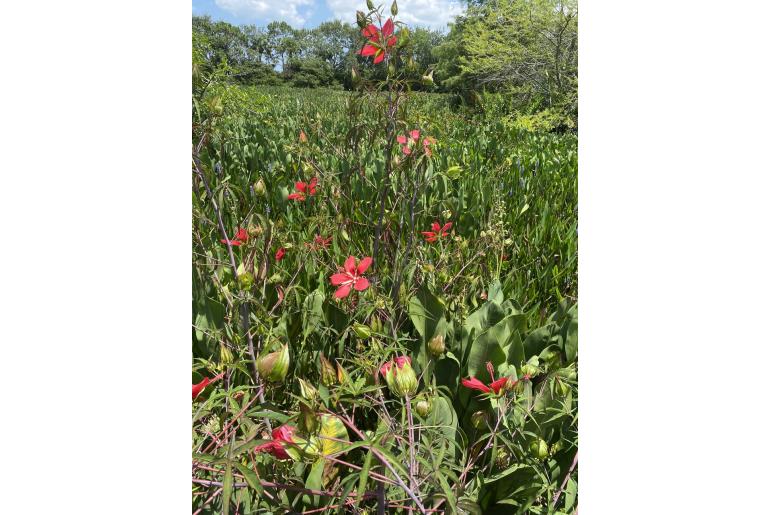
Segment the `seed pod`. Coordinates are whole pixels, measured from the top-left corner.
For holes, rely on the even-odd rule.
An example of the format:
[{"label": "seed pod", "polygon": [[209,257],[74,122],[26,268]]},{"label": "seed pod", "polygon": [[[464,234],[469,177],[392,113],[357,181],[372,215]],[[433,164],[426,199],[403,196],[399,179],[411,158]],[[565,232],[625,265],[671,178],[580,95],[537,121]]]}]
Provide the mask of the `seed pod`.
[{"label": "seed pod", "polygon": [[428,349],[431,354],[435,357],[439,357],[444,353],[445,349],[444,335],[440,334],[435,336],[429,341],[428,345]]},{"label": "seed pod", "polygon": [[483,428],[486,425],[488,417],[486,411],[480,410],[473,413],[471,417],[471,422],[474,428],[479,429]]},{"label": "seed pod", "polygon": [[370,327],[362,324],[354,323],[353,327],[355,334],[360,338],[367,338],[371,337],[372,331]]},{"label": "seed pod", "polygon": [[271,382],[282,382],[287,375],[290,363],[288,345],[284,344],[282,348],[278,351],[270,353],[261,358],[257,362],[257,367],[259,372],[262,377]]},{"label": "seed pod", "polygon": [[335,368],[328,359],[326,359],[321,353],[320,357],[321,367],[321,381],[325,386],[329,386],[333,385],[336,381],[336,372]]},{"label": "seed pod", "polygon": [[392,4],[390,9],[392,16],[397,16],[398,12],[397,0],[394,0]]},{"label": "seed pod", "polygon": [[316,388],[301,378],[297,378],[300,384],[300,388],[301,396],[305,399],[312,402],[316,400],[318,396],[318,392]]}]

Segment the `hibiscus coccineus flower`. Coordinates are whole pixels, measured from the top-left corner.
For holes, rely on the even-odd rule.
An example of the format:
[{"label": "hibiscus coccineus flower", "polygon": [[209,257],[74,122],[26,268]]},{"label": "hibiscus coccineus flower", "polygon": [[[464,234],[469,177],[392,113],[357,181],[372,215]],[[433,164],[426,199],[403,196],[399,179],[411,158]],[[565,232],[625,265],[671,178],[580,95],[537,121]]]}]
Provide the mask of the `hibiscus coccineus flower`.
[{"label": "hibiscus coccineus flower", "polygon": [[281,261],[284,257],[286,253],[286,249],[282,247],[277,250],[275,254],[275,258],[276,262],[277,262]]},{"label": "hibiscus coccineus flower", "polygon": [[412,147],[414,147],[419,139],[420,134],[419,130],[412,130],[409,135],[399,135],[397,138],[398,143],[402,145],[402,152],[406,155],[410,155],[412,152]]},{"label": "hibiscus coccineus flower", "polygon": [[362,35],[368,39],[367,42],[360,52],[363,57],[374,56],[373,64],[378,64],[384,60],[386,55],[390,50],[396,44],[397,40],[396,36],[393,36],[394,26],[392,19],[389,18],[380,31],[373,23],[362,29]]},{"label": "hibiscus coccineus flower", "polygon": [[271,431],[273,439],[270,441],[255,447],[255,451],[260,452],[266,452],[281,460],[292,458],[285,450],[285,444],[294,444],[293,435],[296,431],[295,427],[287,425],[283,425]]},{"label": "hibiscus coccineus flower", "polygon": [[371,257],[363,257],[356,267],[356,260],[353,256],[349,256],[345,262],[342,270],[338,273],[332,275],[330,279],[331,284],[338,287],[335,293],[335,297],[339,299],[344,298],[348,296],[352,287],[359,291],[365,290],[369,285],[369,281],[362,275],[370,266],[373,260]]},{"label": "hibiscus coccineus flower", "polygon": [[307,183],[301,181],[295,182],[295,188],[297,192],[291,194],[286,197],[290,200],[295,200],[302,201],[306,200],[308,194],[312,196],[316,194],[316,187],[318,182],[317,178],[314,177]]},{"label": "hibiscus coccineus flower", "polygon": [[305,242],[305,245],[310,248],[314,250],[318,250],[322,248],[328,248],[332,240],[332,236],[325,238],[318,234],[316,234],[312,243]]},{"label": "hibiscus coccineus flower", "polygon": [[227,244],[229,240],[230,245],[235,246],[239,246],[248,241],[249,236],[247,230],[243,228],[238,228],[236,235],[230,240],[222,239],[220,241],[225,244]]},{"label": "hibiscus coccineus flower", "polygon": [[449,231],[453,225],[452,222],[448,222],[441,226],[438,221],[434,221],[431,227],[432,231],[423,231],[422,234],[424,235],[427,242],[432,243],[436,242],[438,238],[441,238],[449,236]]},{"label": "hibiscus coccineus flower", "polygon": [[499,395],[501,390],[509,383],[512,387],[515,383],[505,376],[496,380],[494,378],[494,370],[491,362],[487,362],[486,367],[490,375],[491,381],[489,385],[485,385],[482,381],[474,377],[466,379],[462,379],[463,386],[486,393],[490,393],[494,392],[495,395]]}]

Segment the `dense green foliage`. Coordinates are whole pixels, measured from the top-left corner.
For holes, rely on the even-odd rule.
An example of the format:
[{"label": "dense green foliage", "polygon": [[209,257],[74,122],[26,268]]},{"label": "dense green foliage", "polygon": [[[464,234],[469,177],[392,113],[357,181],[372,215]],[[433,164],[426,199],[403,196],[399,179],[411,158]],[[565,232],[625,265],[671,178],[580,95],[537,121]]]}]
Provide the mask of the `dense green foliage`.
[{"label": "dense green foliage", "polygon": [[[421,73],[435,68],[435,86],[427,87],[417,84],[415,88],[451,93],[460,101],[477,109],[494,109],[496,113],[512,116],[519,127],[531,130],[574,129],[577,124],[577,7],[574,1],[546,0],[497,0],[471,3],[463,16],[459,16],[446,33],[420,27],[412,28],[410,33],[413,67]],[[284,84],[300,87],[330,87],[353,89],[350,70],[354,65],[364,77],[383,79],[383,70],[358,54],[365,41],[356,27],[337,21],[326,22],[313,29],[296,29],[284,22],[272,22],[265,27],[245,26],[237,27],[224,22],[215,22],[206,17],[193,17],[193,41],[204,67],[213,69],[227,62],[230,80],[245,85],[271,85]]]},{"label": "dense green foliage", "polygon": [[[229,64],[193,57],[193,507],[206,513],[362,512],[413,513],[574,513],[577,505],[577,145],[575,134],[531,132],[492,109],[474,113],[456,109],[451,95],[409,92],[408,56],[414,55],[400,24],[395,44],[370,81],[358,81],[355,91],[231,85]],[[292,69],[310,81],[324,69],[320,64]],[[366,15],[383,26],[374,9]]]}]

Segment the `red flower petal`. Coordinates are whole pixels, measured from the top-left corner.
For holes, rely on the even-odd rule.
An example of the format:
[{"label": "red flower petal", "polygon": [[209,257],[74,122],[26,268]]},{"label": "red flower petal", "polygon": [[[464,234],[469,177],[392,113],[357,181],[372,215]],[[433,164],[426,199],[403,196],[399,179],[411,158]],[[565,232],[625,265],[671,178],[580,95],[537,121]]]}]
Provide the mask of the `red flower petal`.
[{"label": "red flower petal", "polygon": [[407,142],[407,137],[404,135],[399,135],[397,138],[398,143],[402,145],[405,145]]},{"label": "red flower petal", "polygon": [[396,366],[400,369],[406,364],[410,364],[411,366],[411,359],[407,356],[400,356],[395,359]]},{"label": "red flower petal", "polygon": [[247,230],[243,228],[239,228],[236,235],[234,239],[241,240],[244,242],[248,240],[249,236]]},{"label": "red flower petal", "polygon": [[392,361],[388,361],[383,364],[380,368],[380,372],[384,379],[389,369],[390,371],[391,366],[393,366],[393,362]]},{"label": "red flower petal", "polygon": [[373,24],[371,24],[366,27],[361,32],[363,36],[370,39],[375,38],[376,38],[379,33],[379,32],[378,28]]},{"label": "red flower petal", "polygon": [[295,183],[295,189],[301,192],[305,192],[307,187],[307,184],[301,181],[299,181]]},{"label": "red flower petal", "polygon": [[375,46],[370,44],[366,44],[363,48],[360,53],[360,55],[365,56],[371,56],[376,54],[378,50],[379,49]]},{"label": "red flower petal", "polygon": [[200,383],[192,385],[192,399],[194,400],[205,388],[211,381],[208,377],[205,377]]},{"label": "red flower petal", "polygon": [[394,29],[394,25],[392,19],[389,18],[384,25],[382,29],[382,34],[383,38],[387,38],[393,34]]},{"label": "red flower petal", "polygon": [[501,389],[503,388],[508,381],[508,377],[504,377],[494,381],[489,385],[494,392],[495,394],[499,394]]},{"label": "red flower petal", "polygon": [[287,459],[291,459],[291,456],[288,454],[279,441],[274,440],[255,447],[255,451],[260,452],[267,452],[279,459],[283,460]]},{"label": "red flower petal", "polygon": [[374,64],[378,64],[383,61],[385,56],[384,52],[381,51],[383,50],[378,50],[378,52],[373,62]]},{"label": "red flower petal", "polygon": [[284,257],[286,252],[285,248],[282,247],[277,250],[275,255],[275,259],[277,262],[282,260]]},{"label": "red flower petal", "polygon": [[336,273],[338,274],[333,274],[330,279],[331,280],[331,284],[335,286],[338,286],[345,282],[350,281],[351,279],[350,275],[346,273]]},{"label": "red flower petal", "polygon": [[295,427],[288,425],[282,425],[272,431],[272,435],[274,440],[283,441],[291,443],[294,443],[292,436],[296,431]]},{"label": "red flower petal", "polygon": [[474,378],[462,379],[462,385],[468,388],[481,391],[487,393],[491,392],[490,388],[485,385],[479,380],[477,378],[473,377]]},{"label": "red flower petal", "polygon": [[397,38],[394,36],[393,36],[388,39],[386,44],[388,48],[389,47],[393,47],[397,42]]},{"label": "red flower petal", "polygon": [[441,228],[441,225],[437,222],[439,221],[434,221],[431,226],[432,231],[436,233],[439,233]]},{"label": "red flower petal", "polygon": [[357,272],[358,274],[362,274],[366,272],[371,265],[373,261],[374,260],[370,257],[364,257],[359,263],[357,268]]},{"label": "red flower petal", "polygon": [[234,240],[230,242],[231,246],[238,246],[242,245],[243,242],[239,240]]},{"label": "red flower petal", "polygon": [[349,256],[344,263],[343,267],[346,272],[352,276],[355,276],[356,272],[356,260],[353,256]]},{"label": "red flower petal", "polygon": [[404,146],[402,149],[402,150],[405,155],[409,155],[411,154],[411,150],[408,146]]},{"label": "red flower petal", "polygon": [[358,291],[362,291],[369,287],[369,281],[365,277],[361,277],[356,280],[354,284],[354,288]]},{"label": "red flower petal", "polygon": [[411,138],[416,141],[419,139],[419,134],[420,134],[419,130],[412,130],[410,133]]},{"label": "red flower petal", "polygon": [[299,200],[304,201],[306,196],[302,193],[294,193],[288,195],[287,199],[292,200]]},{"label": "red flower petal", "polygon": [[351,288],[350,284],[346,284],[346,285],[341,286],[337,289],[335,293],[335,297],[339,299],[347,297],[349,295]]}]

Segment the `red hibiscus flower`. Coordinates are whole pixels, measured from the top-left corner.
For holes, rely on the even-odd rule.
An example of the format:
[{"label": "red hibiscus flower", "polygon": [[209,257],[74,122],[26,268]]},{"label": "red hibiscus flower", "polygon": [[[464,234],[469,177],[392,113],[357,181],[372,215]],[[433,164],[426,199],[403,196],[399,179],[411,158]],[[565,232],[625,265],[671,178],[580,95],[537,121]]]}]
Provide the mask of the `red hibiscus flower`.
[{"label": "red hibiscus flower", "polygon": [[383,26],[381,31],[372,23],[362,30],[362,35],[369,39],[359,54],[365,57],[374,56],[373,64],[378,64],[384,60],[386,55],[397,42],[396,36],[393,37],[394,25],[390,17]]},{"label": "red hibiscus flower", "polygon": [[423,139],[423,147],[424,151],[427,156],[431,156],[432,152],[430,146],[436,142],[435,138],[431,137],[427,137]]},{"label": "red hibiscus flower", "polygon": [[205,377],[202,381],[197,384],[192,384],[192,399],[195,400],[200,393],[210,384],[216,381],[222,377],[222,373],[212,378]]},{"label": "red hibiscus flower", "polygon": [[316,186],[318,182],[317,178],[314,177],[307,183],[301,181],[295,182],[295,188],[297,192],[291,194],[286,197],[290,200],[297,200],[302,201],[306,200],[306,195],[311,195],[311,196],[316,194]]},{"label": "red hibiscus flower", "polygon": [[286,252],[285,248],[282,247],[277,250],[275,254],[275,258],[276,262],[277,262],[281,261],[284,257]]},{"label": "red hibiscus flower", "polygon": [[431,227],[432,231],[423,231],[422,234],[424,235],[427,242],[432,243],[436,242],[438,238],[447,237],[452,226],[452,222],[448,222],[441,226],[438,221],[434,221]]},{"label": "red hibiscus flower", "polygon": [[373,260],[371,257],[365,257],[356,265],[356,260],[353,256],[349,256],[345,262],[342,270],[338,273],[331,275],[331,284],[338,287],[335,293],[335,297],[340,299],[348,296],[352,287],[359,291],[365,290],[369,285],[369,281],[361,275],[370,267]]},{"label": "red hibiscus flower", "polygon": [[328,248],[332,240],[332,236],[325,238],[318,234],[316,234],[312,243],[305,243],[306,246],[314,250],[317,250],[323,248]]},{"label": "red hibiscus flower", "polygon": [[[230,245],[235,246],[239,246],[247,241],[249,237],[246,229],[242,228],[238,228],[236,235],[229,241]],[[224,239],[219,240],[224,244],[228,244],[228,240]]]},{"label": "red hibiscus flower", "polygon": [[294,426],[282,425],[272,431],[273,440],[255,447],[255,451],[260,452],[267,452],[279,459],[291,459],[290,455],[285,451],[285,444],[289,443],[290,444],[295,443],[292,437],[296,429]]},{"label": "red hibiscus flower", "polygon": [[486,385],[475,377],[466,379],[462,379],[462,385],[468,388],[481,391],[485,393],[489,393],[494,392],[497,396],[509,381],[511,386],[512,386],[516,383],[505,376],[496,380],[494,378],[494,370],[491,362],[487,362],[486,367],[492,380],[490,384]]},{"label": "red hibiscus flower", "polygon": [[[398,143],[402,145],[402,152],[406,155],[410,155],[412,152],[414,147],[416,147],[419,140],[420,135],[420,131],[415,129],[415,130],[410,131],[409,135],[401,135],[397,136]],[[430,155],[429,150],[425,143],[429,138],[425,138],[424,143],[424,148],[428,151],[428,155]],[[430,138],[431,140],[434,138]]]}]

